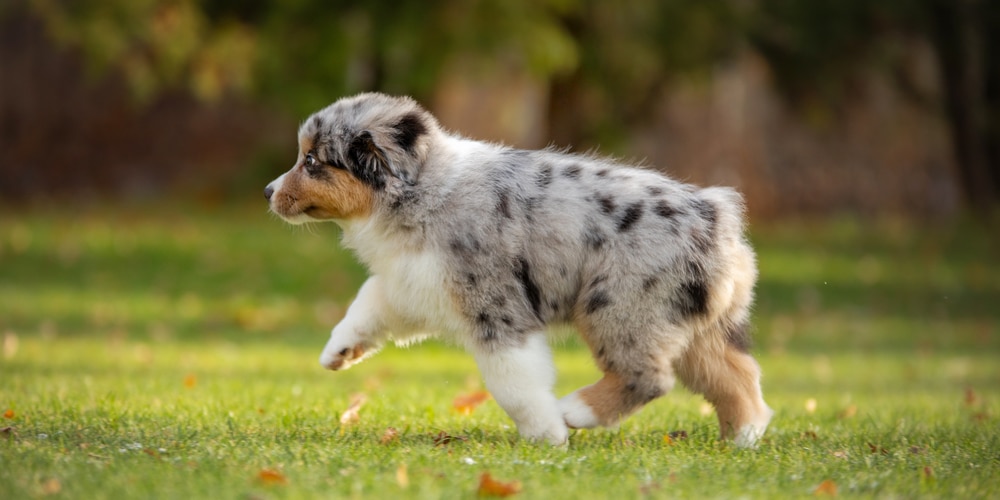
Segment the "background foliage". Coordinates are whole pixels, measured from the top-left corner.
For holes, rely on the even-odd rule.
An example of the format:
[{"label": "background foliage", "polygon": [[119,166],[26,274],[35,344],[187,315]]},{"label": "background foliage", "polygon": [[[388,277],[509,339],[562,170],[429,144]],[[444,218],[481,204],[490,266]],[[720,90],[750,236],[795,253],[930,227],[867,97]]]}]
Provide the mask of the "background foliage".
[{"label": "background foliage", "polygon": [[[946,158],[921,159],[918,144],[909,165],[924,162],[929,176],[951,176],[963,199],[980,213],[990,213],[1000,191],[1000,118],[1000,65],[996,58],[1000,12],[996,2],[977,0],[891,0],[879,3],[859,0],[729,0],[716,2],[629,0],[611,3],[588,0],[283,1],[181,0],[20,0],[1,8],[12,41],[35,47],[52,41],[73,51],[68,61],[80,61],[91,83],[119,77],[139,114],[165,101],[194,98],[191,114],[253,109],[255,119],[283,125],[298,120],[339,96],[370,89],[409,94],[447,109],[441,88],[458,74],[480,75],[478,79],[508,81],[505,75],[527,73],[546,110],[538,119],[544,127],[534,140],[648,157],[674,168],[682,157],[635,146],[636,130],[653,130],[664,103],[683,92],[685,84],[717,81],[719,69],[750,58],[766,67],[768,87],[787,104],[767,109],[788,107],[801,117],[787,127],[814,130],[818,143],[850,136],[853,109],[883,109],[887,98],[872,89],[872,75],[906,106],[919,110],[920,127],[933,130],[939,120]],[[257,131],[218,138],[259,144],[257,148],[223,153],[221,164],[230,165],[267,157],[281,143],[276,132]],[[23,194],[52,187],[41,174],[26,182],[20,172],[40,152],[36,149],[1,158],[10,191]],[[59,114],[43,109],[59,103],[57,99],[32,113],[15,104],[0,106],[8,122],[59,121]],[[864,169],[881,169],[877,144],[859,154],[872,160],[845,158],[837,161],[865,163]],[[11,83],[3,92],[13,102],[31,92]],[[39,22],[43,40],[13,28]],[[22,145],[27,139],[13,128],[3,136],[6,143]],[[114,169],[98,155],[86,158],[92,169]],[[777,170],[802,170],[808,162],[801,158]],[[762,174],[745,168],[735,182]],[[518,96],[501,101],[499,109],[515,107]],[[751,127],[774,119],[742,118]],[[668,125],[657,128],[662,138],[676,132]],[[496,118],[481,113],[473,122],[488,122]],[[858,175],[852,168],[840,168],[842,176]],[[933,201],[947,213],[947,198]],[[771,138],[766,147],[789,147]],[[830,123],[839,131],[823,136]],[[52,144],[47,135],[34,142]]]}]

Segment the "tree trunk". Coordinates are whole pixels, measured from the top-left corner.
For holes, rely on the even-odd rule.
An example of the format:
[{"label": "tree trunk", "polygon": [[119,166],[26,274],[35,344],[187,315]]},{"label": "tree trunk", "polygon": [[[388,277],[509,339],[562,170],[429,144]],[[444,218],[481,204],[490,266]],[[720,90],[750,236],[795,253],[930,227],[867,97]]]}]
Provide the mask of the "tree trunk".
[{"label": "tree trunk", "polygon": [[933,42],[940,58],[946,111],[950,122],[953,147],[962,183],[969,205],[978,216],[989,216],[998,201],[995,174],[997,168],[992,168],[988,151],[988,114],[986,94],[986,69],[983,25],[984,15],[983,1],[978,0],[938,0],[932,3]]}]

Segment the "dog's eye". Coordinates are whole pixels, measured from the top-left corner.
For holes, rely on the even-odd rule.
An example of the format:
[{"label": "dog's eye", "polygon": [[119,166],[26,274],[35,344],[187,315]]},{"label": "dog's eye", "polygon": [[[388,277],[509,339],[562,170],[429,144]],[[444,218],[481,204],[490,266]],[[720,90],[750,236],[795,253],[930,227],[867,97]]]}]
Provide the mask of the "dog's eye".
[{"label": "dog's eye", "polygon": [[306,155],[304,160],[304,164],[306,168],[314,168],[320,165],[318,161],[312,153]]}]

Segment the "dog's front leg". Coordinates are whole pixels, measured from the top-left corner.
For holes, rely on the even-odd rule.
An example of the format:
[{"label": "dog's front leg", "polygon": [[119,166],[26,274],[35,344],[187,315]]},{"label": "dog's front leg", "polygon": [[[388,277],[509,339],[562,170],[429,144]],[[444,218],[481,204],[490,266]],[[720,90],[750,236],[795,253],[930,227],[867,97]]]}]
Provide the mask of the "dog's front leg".
[{"label": "dog's front leg", "polygon": [[377,276],[372,276],[364,283],[343,319],[333,328],[330,338],[319,359],[321,365],[332,370],[345,369],[374,353],[380,348],[383,342],[385,323],[385,309],[380,281]]},{"label": "dog's front leg", "polygon": [[475,349],[475,356],[487,388],[497,402],[513,420],[522,436],[533,441],[544,441],[556,445],[567,443],[568,432],[556,399],[552,391],[555,380],[555,369],[545,336],[541,333],[531,334],[520,346],[496,346],[494,341],[482,341]]}]

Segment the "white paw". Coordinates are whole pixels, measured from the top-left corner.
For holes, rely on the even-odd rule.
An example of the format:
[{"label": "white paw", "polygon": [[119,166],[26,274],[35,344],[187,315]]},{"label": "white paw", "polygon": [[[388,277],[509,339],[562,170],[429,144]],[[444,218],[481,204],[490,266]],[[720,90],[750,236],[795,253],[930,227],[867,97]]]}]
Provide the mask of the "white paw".
[{"label": "white paw", "polygon": [[734,437],[733,441],[736,446],[743,448],[755,448],[761,437],[763,436],[774,413],[770,408],[765,407],[765,410],[760,413],[751,423],[745,425],[738,429]]},{"label": "white paw", "polygon": [[352,346],[346,346],[332,345],[331,341],[326,347],[320,356],[319,361],[321,365],[330,370],[340,370],[348,368],[370,355],[373,350],[372,348],[363,343],[356,344]]},{"label": "white paw", "polygon": [[590,406],[585,403],[579,396],[578,392],[574,392],[564,397],[558,401],[558,406],[566,425],[571,428],[581,429],[597,427],[600,423]]},{"label": "white paw", "polygon": [[567,445],[569,432],[565,424],[560,421],[552,421],[545,425],[518,425],[519,434],[525,439],[534,442],[546,442],[552,445],[558,446]]}]

